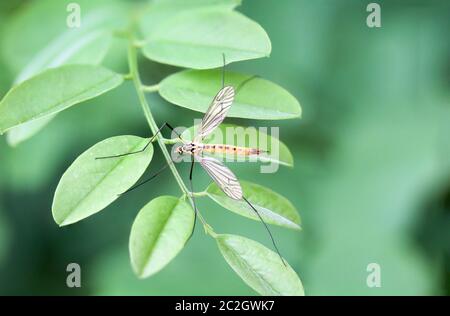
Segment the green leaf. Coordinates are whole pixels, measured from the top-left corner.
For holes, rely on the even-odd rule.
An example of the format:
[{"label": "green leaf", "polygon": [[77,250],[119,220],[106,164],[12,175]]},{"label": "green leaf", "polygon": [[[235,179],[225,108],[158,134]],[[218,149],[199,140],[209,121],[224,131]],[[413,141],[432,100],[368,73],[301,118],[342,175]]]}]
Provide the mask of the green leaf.
[{"label": "green leaf", "polygon": [[127,19],[125,12],[126,6],[122,1],[108,0],[77,0],[76,2],[81,8],[81,23],[79,28],[72,28],[67,25],[67,20],[73,15],[73,11],[68,11],[67,7],[70,2],[58,0],[39,0],[27,4],[19,8],[6,24],[2,37],[3,43],[1,49],[7,63],[15,75],[19,74],[15,82],[19,82],[49,67],[66,63],[96,63],[103,58],[105,51],[109,46],[110,33],[115,29],[119,29],[126,25]]},{"label": "green leaf", "polygon": [[27,139],[33,136],[48,124],[56,115],[49,115],[38,119],[26,122],[10,129],[6,135],[6,140],[10,146],[16,146]]},{"label": "green leaf", "polygon": [[[72,33],[67,32],[54,44],[36,56],[34,60],[23,69],[16,79],[16,83],[21,82],[46,69],[52,68],[67,64],[100,64],[107,52],[111,42],[111,32],[104,30],[92,30],[86,31],[86,25],[82,24],[82,29],[69,29]],[[55,116],[51,115],[38,120],[24,123],[15,127],[8,131],[7,136],[8,145],[15,146],[36,134],[50,122]]]},{"label": "green leaf", "polygon": [[77,222],[101,210],[117,199],[119,195],[131,187],[141,176],[145,171],[153,156],[153,148],[150,144],[144,152],[117,158],[103,159],[94,158],[136,151],[144,147],[148,141],[148,139],[127,135],[108,138],[91,147],[77,158],[62,176],[56,189],[52,207],[52,211],[55,222],[61,226]]},{"label": "green leaf", "polygon": [[182,249],[190,236],[194,225],[194,213],[192,208],[182,199],[170,196],[161,196],[152,200],[140,211],[135,220],[132,227],[130,236],[129,247],[131,262],[133,268],[137,276],[144,278],[156,273],[169,263]]},{"label": "green leaf", "polygon": [[[231,72],[226,72],[225,77],[225,81],[226,85],[233,85],[237,91],[234,102],[228,114],[229,117],[235,117],[255,119],[287,119],[299,117],[301,113],[300,105],[294,96],[281,87],[267,80],[242,74]],[[159,92],[162,97],[168,101],[179,106],[204,113],[206,111],[214,97],[221,88],[221,81],[222,75],[220,70],[188,70],[176,73],[166,78],[161,82]]]},{"label": "green leaf", "polygon": [[146,57],[154,61],[177,66],[200,69],[216,68],[223,65],[222,54],[225,54],[227,63],[270,56],[271,44],[269,38],[264,30],[260,25],[235,11],[211,9],[198,9],[179,14],[158,26],[151,34],[143,48],[143,52]]},{"label": "green leaf", "polygon": [[[244,127],[231,124],[220,124],[214,132],[206,137],[202,142],[208,144],[223,144],[235,146],[259,148],[264,151],[268,151],[268,153],[262,153],[258,158],[259,161],[276,163],[288,166],[293,166],[293,157],[287,146],[275,137],[272,137],[254,127]],[[198,124],[184,131],[181,136],[185,140],[193,140],[197,132]],[[216,153],[212,153],[213,156],[228,160],[238,160],[240,158],[245,158],[245,160],[250,160],[250,157],[238,157],[230,154]]]},{"label": "green leaf", "polygon": [[212,8],[224,10],[231,10],[241,4],[241,0],[190,0],[188,1],[184,0],[164,0],[160,1],[153,1],[142,15],[140,19],[140,28],[146,39],[147,37],[148,39],[158,26],[181,13],[202,8]]},{"label": "green leaf", "polygon": [[[66,9],[67,3],[59,1],[40,0],[38,6],[32,4],[26,7],[24,11],[14,16],[6,27],[4,39],[6,43],[5,54],[10,63],[18,74],[15,80],[15,85],[47,69],[67,64],[98,64],[102,62],[111,44],[112,30],[116,27],[120,27],[123,23],[123,4],[113,1],[85,1],[77,2],[82,8],[82,22],[79,28],[60,27],[69,15]],[[19,125],[8,131],[7,140],[10,145],[15,146],[34,135],[48,124],[54,116],[49,116],[44,119]],[[46,19],[41,19],[43,7],[46,12]],[[48,12],[52,12],[51,17],[48,19]],[[22,40],[27,37],[27,41]],[[58,17],[55,21],[54,16]]]},{"label": "green leaf", "polygon": [[9,91],[0,103],[0,134],[13,127],[32,120],[59,112],[73,105],[100,95],[120,85],[124,81],[122,76],[102,67],[89,65],[68,65],[48,70],[23,82]]},{"label": "green leaf", "polygon": [[261,244],[249,239],[235,235],[221,234],[216,237],[217,244],[222,254],[228,263],[233,269],[244,281],[248,285],[261,295],[270,296],[304,296],[304,290],[301,281],[293,269],[288,264],[285,266],[278,255]]},{"label": "green leaf", "polygon": [[[300,217],[296,209],[286,198],[275,192],[263,186],[244,181],[240,181],[244,195],[248,200],[257,210],[266,223],[277,225],[293,229],[300,229]],[[256,220],[260,220],[258,216],[248,205],[245,201],[232,199],[225,195],[215,182],[209,185],[206,191],[207,195],[216,202],[225,208],[237,214]]]},{"label": "green leaf", "polygon": [[[69,29],[64,33],[53,43],[37,54],[30,62],[20,73],[14,82],[19,83],[47,69],[56,67],[67,64],[98,64],[102,61],[106,54],[110,45],[112,36],[111,32],[107,30],[75,29]],[[95,23],[92,27],[96,27]]]}]

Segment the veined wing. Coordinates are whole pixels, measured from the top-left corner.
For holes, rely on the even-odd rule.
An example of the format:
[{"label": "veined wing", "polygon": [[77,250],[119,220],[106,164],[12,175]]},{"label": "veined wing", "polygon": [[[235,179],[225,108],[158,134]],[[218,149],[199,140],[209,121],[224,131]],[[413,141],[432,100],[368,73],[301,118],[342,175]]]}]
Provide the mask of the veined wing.
[{"label": "veined wing", "polygon": [[236,177],[231,170],[224,165],[218,160],[214,158],[207,156],[199,157],[201,156],[195,156],[195,159],[197,159],[208,174],[218,185],[226,195],[233,199],[238,200],[242,199],[243,194],[241,186]]},{"label": "veined wing", "polygon": [[198,134],[195,139],[196,142],[202,139],[213,131],[225,118],[229,109],[233,103],[235,92],[233,86],[226,86],[220,90],[214,98],[211,104],[205,114],[202,120],[200,128]]}]

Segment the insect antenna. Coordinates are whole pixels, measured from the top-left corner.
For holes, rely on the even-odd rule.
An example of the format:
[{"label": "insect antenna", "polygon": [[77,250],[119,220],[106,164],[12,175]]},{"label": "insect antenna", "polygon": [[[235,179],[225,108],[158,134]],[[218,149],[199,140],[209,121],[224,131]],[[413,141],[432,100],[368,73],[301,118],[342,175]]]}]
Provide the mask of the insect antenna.
[{"label": "insect antenna", "polygon": [[[239,84],[239,85],[236,89],[236,95],[242,87],[250,81],[256,78],[260,78],[260,76],[258,75],[252,75]],[[225,74],[226,58],[224,53],[222,53],[223,64],[222,71],[222,89],[224,88],[225,84]]]},{"label": "insect antenna", "polygon": [[251,76],[240,83],[238,87],[236,89],[236,94],[238,93],[243,86],[252,80],[257,79],[255,78],[260,78],[260,76],[258,75],[253,75]]},{"label": "insect antenna", "polygon": [[286,266],[286,263],[280,253],[277,246],[272,234],[268,226],[263,219],[259,213],[253,205],[243,196],[242,195],[243,200],[247,203],[258,216],[261,221],[264,225],[271,239],[272,243],[284,266]]},{"label": "insect antenna", "polygon": [[155,178],[165,170],[169,165],[170,164],[165,164],[163,167],[154,174],[147,179],[133,186],[127,190],[120,194],[117,194],[120,196],[125,194],[139,187]]}]

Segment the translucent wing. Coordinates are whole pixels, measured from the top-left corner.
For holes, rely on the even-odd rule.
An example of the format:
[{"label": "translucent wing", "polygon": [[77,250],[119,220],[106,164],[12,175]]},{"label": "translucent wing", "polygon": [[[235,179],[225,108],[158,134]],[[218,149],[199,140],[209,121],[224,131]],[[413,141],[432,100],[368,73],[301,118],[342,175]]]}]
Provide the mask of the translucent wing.
[{"label": "translucent wing", "polygon": [[209,134],[223,121],[227,114],[227,113],[233,102],[235,93],[233,86],[226,86],[220,90],[214,98],[203,118],[201,124],[196,140],[202,139]]},{"label": "translucent wing", "polygon": [[231,170],[224,165],[218,160],[214,158],[206,156],[202,157],[196,155],[195,158],[202,166],[209,175],[218,185],[226,195],[233,199],[238,200],[242,199],[243,194],[242,189],[236,177]]}]

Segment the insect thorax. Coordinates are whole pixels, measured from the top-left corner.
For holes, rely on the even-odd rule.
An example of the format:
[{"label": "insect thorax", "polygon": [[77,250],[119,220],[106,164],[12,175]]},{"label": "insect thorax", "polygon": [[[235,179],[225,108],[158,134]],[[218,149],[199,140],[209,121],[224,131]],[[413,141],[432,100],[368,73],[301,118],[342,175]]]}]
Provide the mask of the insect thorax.
[{"label": "insect thorax", "polygon": [[183,145],[179,147],[180,149],[183,154],[199,154],[203,149],[203,144],[200,144],[192,142]]}]

